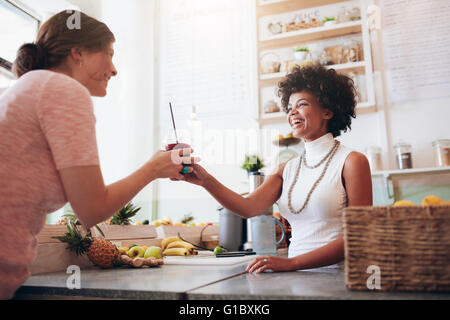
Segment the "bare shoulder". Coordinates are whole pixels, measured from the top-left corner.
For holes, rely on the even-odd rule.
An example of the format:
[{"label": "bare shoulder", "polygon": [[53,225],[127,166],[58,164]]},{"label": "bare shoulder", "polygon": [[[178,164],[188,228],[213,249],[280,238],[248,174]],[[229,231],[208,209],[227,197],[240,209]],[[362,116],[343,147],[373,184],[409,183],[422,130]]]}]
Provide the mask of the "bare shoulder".
[{"label": "bare shoulder", "polygon": [[285,167],[287,163],[288,162],[282,162],[284,163],[280,163],[277,167],[274,168],[270,174],[281,178],[283,177],[283,172]]},{"label": "bare shoulder", "polygon": [[362,153],[355,151],[351,151],[353,152],[350,152],[345,161],[344,165],[344,170],[346,169],[345,168],[354,169],[363,169],[367,167],[368,169],[369,165],[369,164],[366,156]]},{"label": "bare shoulder", "polygon": [[366,157],[363,153],[353,151],[350,152],[345,161],[342,173],[344,180],[360,180],[364,177],[370,177],[370,172],[371,172],[370,168],[369,163]]},{"label": "bare shoulder", "polygon": [[359,152],[352,152],[346,158],[342,174],[342,181],[347,193],[348,201],[348,206],[365,205],[372,205],[372,189],[371,172],[368,160],[365,155]]}]

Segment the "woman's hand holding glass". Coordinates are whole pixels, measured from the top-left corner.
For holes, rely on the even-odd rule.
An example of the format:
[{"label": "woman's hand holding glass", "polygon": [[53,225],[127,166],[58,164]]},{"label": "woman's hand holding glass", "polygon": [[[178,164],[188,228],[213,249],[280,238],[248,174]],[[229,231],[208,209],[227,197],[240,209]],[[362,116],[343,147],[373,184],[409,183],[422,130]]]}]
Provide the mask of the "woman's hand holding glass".
[{"label": "woman's hand holding glass", "polygon": [[148,162],[147,165],[151,170],[157,178],[169,178],[178,180],[182,180],[184,176],[183,174],[188,175],[186,174],[192,173],[193,169],[192,165],[194,165],[201,160],[197,157],[185,156],[182,155],[189,155],[193,153],[193,148],[186,148],[182,149],[177,149],[169,151],[165,151],[161,150],[157,151]]},{"label": "woman's hand holding glass", "polygon": [[201,166],[197,164],[193,164],[189,169],[191,170],[188,173],[183,175],[179,178],[171,178],[172,181],[177,181],[182,180],[196,185],[203,186],[207,180],[210,176],[210,174]]}]

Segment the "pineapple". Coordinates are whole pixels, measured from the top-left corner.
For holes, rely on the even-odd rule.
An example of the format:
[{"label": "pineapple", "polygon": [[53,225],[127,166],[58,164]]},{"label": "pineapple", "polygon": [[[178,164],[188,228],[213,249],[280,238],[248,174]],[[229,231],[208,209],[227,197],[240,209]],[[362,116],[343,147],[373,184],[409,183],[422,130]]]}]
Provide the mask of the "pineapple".
[{"label": "pineapple", "polygon": [[118,258],[119,252],[116,246],[109,241],[104,239],[98,238],[94,238],[88,250],[87,255],[91,262],[98,266],[102,268],[108,268],[112,267],[115,263],[117,258]]},{"label": "pineapple", "polygon": [[62,236],[52,237],[68,244],[67,249],[68,249],[74,252],[78,255],[86,254],[92,263],[102,268],[109,268],[114,265],[119,254],[119,252],[115,245],[109,241],[104,239],[92,237],[90,229],[85,236],[81,232],[74,221],[69,219],[67,226],[68,232]]},{"label": "pineapple", "polygon": [[125,206],[114,214],[115,215],[111,218],[110,223],[113,225],[130,225],[131,223],[131,217],[135,216],[135,214],[142,208],[137,208],[130,202]]}]

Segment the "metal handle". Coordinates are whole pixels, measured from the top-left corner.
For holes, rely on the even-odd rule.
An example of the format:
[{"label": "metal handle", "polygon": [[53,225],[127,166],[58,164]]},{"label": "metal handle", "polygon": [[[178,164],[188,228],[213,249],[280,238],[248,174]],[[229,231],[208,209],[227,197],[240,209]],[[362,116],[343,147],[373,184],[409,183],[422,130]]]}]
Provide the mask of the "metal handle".
[{"label": "metal handle", "polygon": [[280,221],[278,219],[274,218],[272,218],[276,221],[274,222],[279,225],[281,229],[282,233],[280,240],[274,244],[277,246],[284,240],[285,236],[285,231],[284,227]]}]

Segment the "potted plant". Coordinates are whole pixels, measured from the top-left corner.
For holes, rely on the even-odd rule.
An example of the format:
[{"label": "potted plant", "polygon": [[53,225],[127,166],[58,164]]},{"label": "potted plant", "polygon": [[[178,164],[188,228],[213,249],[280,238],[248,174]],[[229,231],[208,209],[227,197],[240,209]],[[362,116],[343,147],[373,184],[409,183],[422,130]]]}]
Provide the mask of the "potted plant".
[{"label": "potted plant", "polygon": [[253,192],[257,187],[263,183],[264,179],[264,174],[265,173],[258,171],[264,167],[264,165],[263,160],[256,155],[246,155],[245,158],[244,162],[241,167],[247,171],[249,182],[249,194]]},{"label": "potted plant", "polygon": [[246,155],[245,158],[244,162],[241,167],[242,169],[246,170],[249,175],[253,173],[257,172],[264,167],[264,164],[262,159],[261,159],[256,155]]},{"label": "potted plant", "polygon": [[323,22],[324,26],[328,26],[332,25],[336,23],[335,17],[331,17],[333,16],[329,17],[324,17]]},{"label": "potted plant", "polygon": [[305,60],[309,52],[309,49],[306,47],[297,47],[296,49],[295,47],[294,53],[295,59],[301,61]]}]

